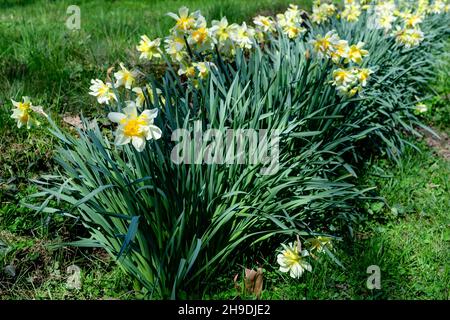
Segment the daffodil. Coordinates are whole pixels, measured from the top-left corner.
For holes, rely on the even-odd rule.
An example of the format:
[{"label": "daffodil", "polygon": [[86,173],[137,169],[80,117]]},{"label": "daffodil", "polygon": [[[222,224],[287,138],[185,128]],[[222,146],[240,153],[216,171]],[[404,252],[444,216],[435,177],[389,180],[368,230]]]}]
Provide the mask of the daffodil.
[{"label": "daffodil", "polygon": [[20,128],[25,125],[29,130],[31,127],[40,125],[40,122],[35,118],[33,112],[41,115],[48,116],[44,112],[42,106],[33,106],[30,98],[25,96],[22,102],[18,102],[11,99],[11,101],[14,107],[11,117],[17,121],[17,127]]},{"label": "daffodil", "polygon": [[367,84],[367,82],[371,74],[373,74],[373,70],[366,68],[363,68],[359,69],[355,69],[355,73],[360,85],[364,88]]},{"label": "daffodil", "polygon": [[338,87],[348,87],[353,84],[357,81],[357,79],[352,69],[347,69],[339,68],[335,70],[332,72],[333,80],[332,84]]},{"label": "daffodil", "polygon": [[338,40],[334,46],[333,44],[333,49],[330,54],[331,54],[332,61],[335,63],[339,63],[340,60],[344,58],[348,58],[349,46],[347,41],[345,40]]},{"label": "daffodil", "polygon": [[275,23],[271,17],[268,17],[259,15],[253,19],[253,23],[263,32],[271,32],[275,31]]},{"label": "daffodil", "polygon": [[414,109],[414,113],[416,114],[420,114],[424,113],[428,111],[428,109],[427,105],[423,104],[424,103],[420,103],[416,105]]},{"label": "daffodil", "polygon": [[277,255],[277,261],[280,266],[280,272],[288,272],[292,278],[300,278],[305,271],[312,271],[311,265],[307,262],[305,257],[310,256],[307,250],[299,250],[299,249],[295,242],[293,243],[289,243],[288,245],[282,244],[283,249],[280,254]]},{"label": "daffodil", "polygon": [[190,32],[190,34],[188,38],[188,43],[191,45],[195,46],[196,49],[200,50],[204,50],[211,49],[212,43],[210,33],[211,33],[209,29],[207,27],[207,23],[204,17],[200,17],[197,22],[195,26]]},{"label": "daffodil", "polygon": [[212,63],[208,62],[200,62],[198,63],[193,63],[192,66],[196,68],[199,74],[200,79],[204,79],[209,75],[210,69],[213,65]]},{"label": "daffodil", "polygon": [[351,61],[358,64],[361,64],[363,60],[363,57],[368,55],[370,53],[366,50],[362,49],[364,45],[364,43],[362,42],[358,42],[358,44],[350,46],[348,52],[347,57],[347,61]]},{"label": "daffodil", "polygon": [[170,12],[171,13],[167,13],[167,15],[176,20],[175,31],[179,31],[186,32],[190,30],[194,27],[196,23],[196,19],[199,17],[200,13],[199,11],[196,11],[190,14],[189,15],[189,10],[187,7],[183,6],[184,7],[179,8],[178,15],[174,13]]},{"label": "daffodil", "polygon": [[428,11],[430,13],[436,14],[440,14],[440,13],[444,12],[446,6],[444,1],[440,0],[435,0],[431,6],[429,6]]},{"label": "daffodil", "polygon": [[140,59],[144,59],[151,60],[154,58],[161,58],[161,51],[160,47],[161,43],[161,39],[160,38],[156,38],[156,39],[152,41],[145,35],[143,35],[139,44],[136,48],[141,54],[140,55]]},{"label": "daffodil", "polygon": [[320,253],[324,252],[325,248],[330,249],[332,249],[331,237],[319,236],[318,237],[307,239],[304,243],[309,246],[309,251],[312,252]]},{"label": "daffodil", "polygon": [[358,21],[358,19],[361,14],[361,9],[360,5],[356,4],[348,4],[350,5],[346,5],[343,12],[341,13],[341,17],[345,19],[349,22],[353,22]]},{"label": "daffodil", "polygon": [[117,98],[115,94],[112,89],[112,84],[108,82],[106,83],[105,84],[102,80],[96,79],[92,79],[91,82],[90,90],[89,94],[97,98],[98,103],[103,104],[109,104],[113,100],[117,101]]},{"label": "daffodil", "polygon": [[179,36],[173,35],[166,37],[165,42],[166,43],[165,48],[167,54],[170,55],[173,60],[179,62],[181,61],[187,56],[186,45],[184,38]]},{"label": "daffodil", "polygon": [[251,49],[252,48],[254,39],[255,31],[253,28],[246,26],[248,25],[244,22],[243,24],[235,28],[231,34],[231,39],[241,48]]},{"label": "daffodil", "polygon": [[316,5],[314,6],[311,18],[314,23],[321,24],[326,22],[331,18],[329,17],[333,16],[336,11],[336,7],[332,4],[322,3],[324,4]]},{"label": "daffodil", "polygon": [[130,71],[125,67],[123,63],[120,63],[121,70],[115,73],[114,74],[114,75],[116,79],[115,87],[119,87],[123,85],[126,89],[131,89],[135,81],[136,81],[137,73],[136,71]]},{"label": "daffodil", "polygon": [[195,77],[196,73],[196,69],[195,66],[182,63],[178,71],[178,75],[183,76],[181,75],[185,75],[187,78],[191,78]]},{"label": "daffodil", "polygon": [[[136,98],[135,103],[138,108],[143,107],[145,102],[145,97],[144,90],[140,87],[136,87],[131,90],[136,94]],[[152,103],[156,103],[154,96],[153,91],[147,84],[145,88],[147,94],[149,98]],[[159,96],[162,92],[159,88],[156,88],[156,92]],[[162,96],[162,102],[165,103],[165,100]]]},{"label": "daffodil", "polygon": [[409,14],[404,17],[405,27],[410,28],[414,27],[423,21],[423,19],[421,15],[417,14]]},{"label": "daffodil", "polygon": [[333,52],[335,47],[339,42],[340,40],[334,30],[327,32],[324,36],[318,35],[315,39],[310,41],[310,42],[313,46],[314,50],[318,53],[318,56],[322,58],[325,57],[330,57],[332,52]]},{"label": "daffodil", "polygon": [[213,36],[216,41],[216,43],[224,43],[230,39],[230,33],[231,29],[228,23],[227,17],[223,17],[220,21],[216,20],[212,20],[212,26],[210,30]]},{"label": "daffodil", "polygon": [[131,142],[135,149],[139,152],[143,151],[147,140],[157,140],[162,136],[162,132],[154,123],[154,119],[157,117],[158,111],[157,109],[145,110],[139,115],[138,114],[136,104],[132,101],[127,101],[127,107],[123,109],[123,113],[115,112],[108,113],[108,120],[120,124],[115,133],[115,144],[119,146],[127,144]]},{"label": "daffodil", "polygon": [[424,38],[424,34],[423,33],[418,27],[414,28],[403,28],[403,29],[398,26],[397,25],[397,29],[394,34],[397,43],[402,45],[406,47],[406,48],[410,48],[418,45],[422,42]]}]

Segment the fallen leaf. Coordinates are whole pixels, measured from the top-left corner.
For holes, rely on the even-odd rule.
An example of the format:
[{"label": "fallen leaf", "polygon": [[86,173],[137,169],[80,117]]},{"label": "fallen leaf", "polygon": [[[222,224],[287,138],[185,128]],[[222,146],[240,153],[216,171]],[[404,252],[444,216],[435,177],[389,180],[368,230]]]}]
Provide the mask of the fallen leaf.
[{"label": "fallen leaf", "polygon": [[80,117],[77,115],[73,116],[69,115],[65,115],[64,117],[63,115],[63,121],[76,128],[81,129],[83,126]]}]

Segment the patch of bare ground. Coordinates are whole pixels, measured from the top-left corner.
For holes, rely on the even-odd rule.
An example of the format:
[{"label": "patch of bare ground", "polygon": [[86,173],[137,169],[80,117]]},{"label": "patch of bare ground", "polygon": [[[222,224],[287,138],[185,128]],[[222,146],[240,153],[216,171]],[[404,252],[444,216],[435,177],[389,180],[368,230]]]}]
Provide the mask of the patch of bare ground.
[{"label": "patch of bare ground", "polygon": [[427,144],[434,152],[448,161],[450,161],[450,137],[447,133],[440,131],[435,128],[431,128],[439,137],[439,138],[429,132],[425,130],[420,130],[423,135],[424,140]]}]

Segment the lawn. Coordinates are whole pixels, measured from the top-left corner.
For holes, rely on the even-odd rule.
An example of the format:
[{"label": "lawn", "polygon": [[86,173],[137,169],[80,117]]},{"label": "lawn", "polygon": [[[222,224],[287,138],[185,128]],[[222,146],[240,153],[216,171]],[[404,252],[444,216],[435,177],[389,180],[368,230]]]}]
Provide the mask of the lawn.
[{"label": "lawn", "polygon": [[[209,21],[226,15],[231,22],[248,21],[258,13],[269,15],[282,10],[293,2],[309,8],[310,1],[269,0],[253,1],[229,0],[211,0],[85,1],[5,0],[0,5],[0,299],[139,299],[145,297],[139,284],[133,280],[101,249],[68,247],[59,245],[88,234],[78,222],[59,216],[38,214],[22,205],[25,200],[30,203],[29,195],[38,191],[32,180],[55,172],[57,167],[52,160],[56,141],[52,135],[39,129],[18,130],[10,117],[11,99],[19,100],[22,95],[31,96],[36,103],[45,107],[62,126],[71,130],[62,118],[81,113],[89,117],[100,116],[101,109],[88,94],[90,78],[104,78],[107,67],[130,58],[138,60],[134,49],[142,33],[152,38],[165,35],[174,22],[164,13],[177,10],[181,4],[201,11]],[[374,155],[358,174],[359,185],[374,187],[367,200],[355,209],[366,213],[367,217],[350,234],[334,244],[336,257],[342,266],[324,256],[313,265],[314,271],[297,280],[281,273],[262,256],[259,265],[264,268],[264,288],[261,298],[269,299],[449,299],[450,273],[448,262],[450,258],[450,149],[447,143],[431,138],[419,138],[409,136],[407,140],[419,146],[417,150],[409,147],[398,163],[383,154]],[[430,110],[422,117],[442,135],[450,135],[450,89],[449,82],[450,62],[448,53],[444,52],[435,64],[435,83],[430,84],[430,98],[425,101]],[[194,298],[215,299],[252,299],[256,297],[235,288],[238,284],[242,289],[242,265],[237,265],[227,274],[217,276],[211,290]],[[67,7],[73,3],[81,7],[81,30],[74,31],[66,29]],[[366,283],[368,277],[367,268],[373,265],[379,266],[381,274],[381,289],[369,290]],[[69,267],[75,265],[81,269],[81,289],[67,289],[67,284],[72,274]],[[237,273],[239,277],[237,284],[232,281]]]}]

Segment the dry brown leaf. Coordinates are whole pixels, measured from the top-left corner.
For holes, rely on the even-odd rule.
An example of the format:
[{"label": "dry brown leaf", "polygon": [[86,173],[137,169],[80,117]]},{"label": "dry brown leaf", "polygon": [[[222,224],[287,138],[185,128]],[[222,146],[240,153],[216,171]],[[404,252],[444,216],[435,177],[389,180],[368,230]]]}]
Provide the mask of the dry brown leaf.
[{"label": "dry brown leaf", "polygon": [[246,268],[245,271],[245,288],[248,294],[249,293],[253,294],[258,298],[259,298],[261,294],[263,286],[263,272],[262,268],[258,268],[257,271]]},{"label": "dry brown leaf", "polygon": [[64,115],[63,117],[63,121],[76,128],[80,129],[83,127],[82,124],[81,120],[79,115],[73,115],[75,116],[69,115]]}]

